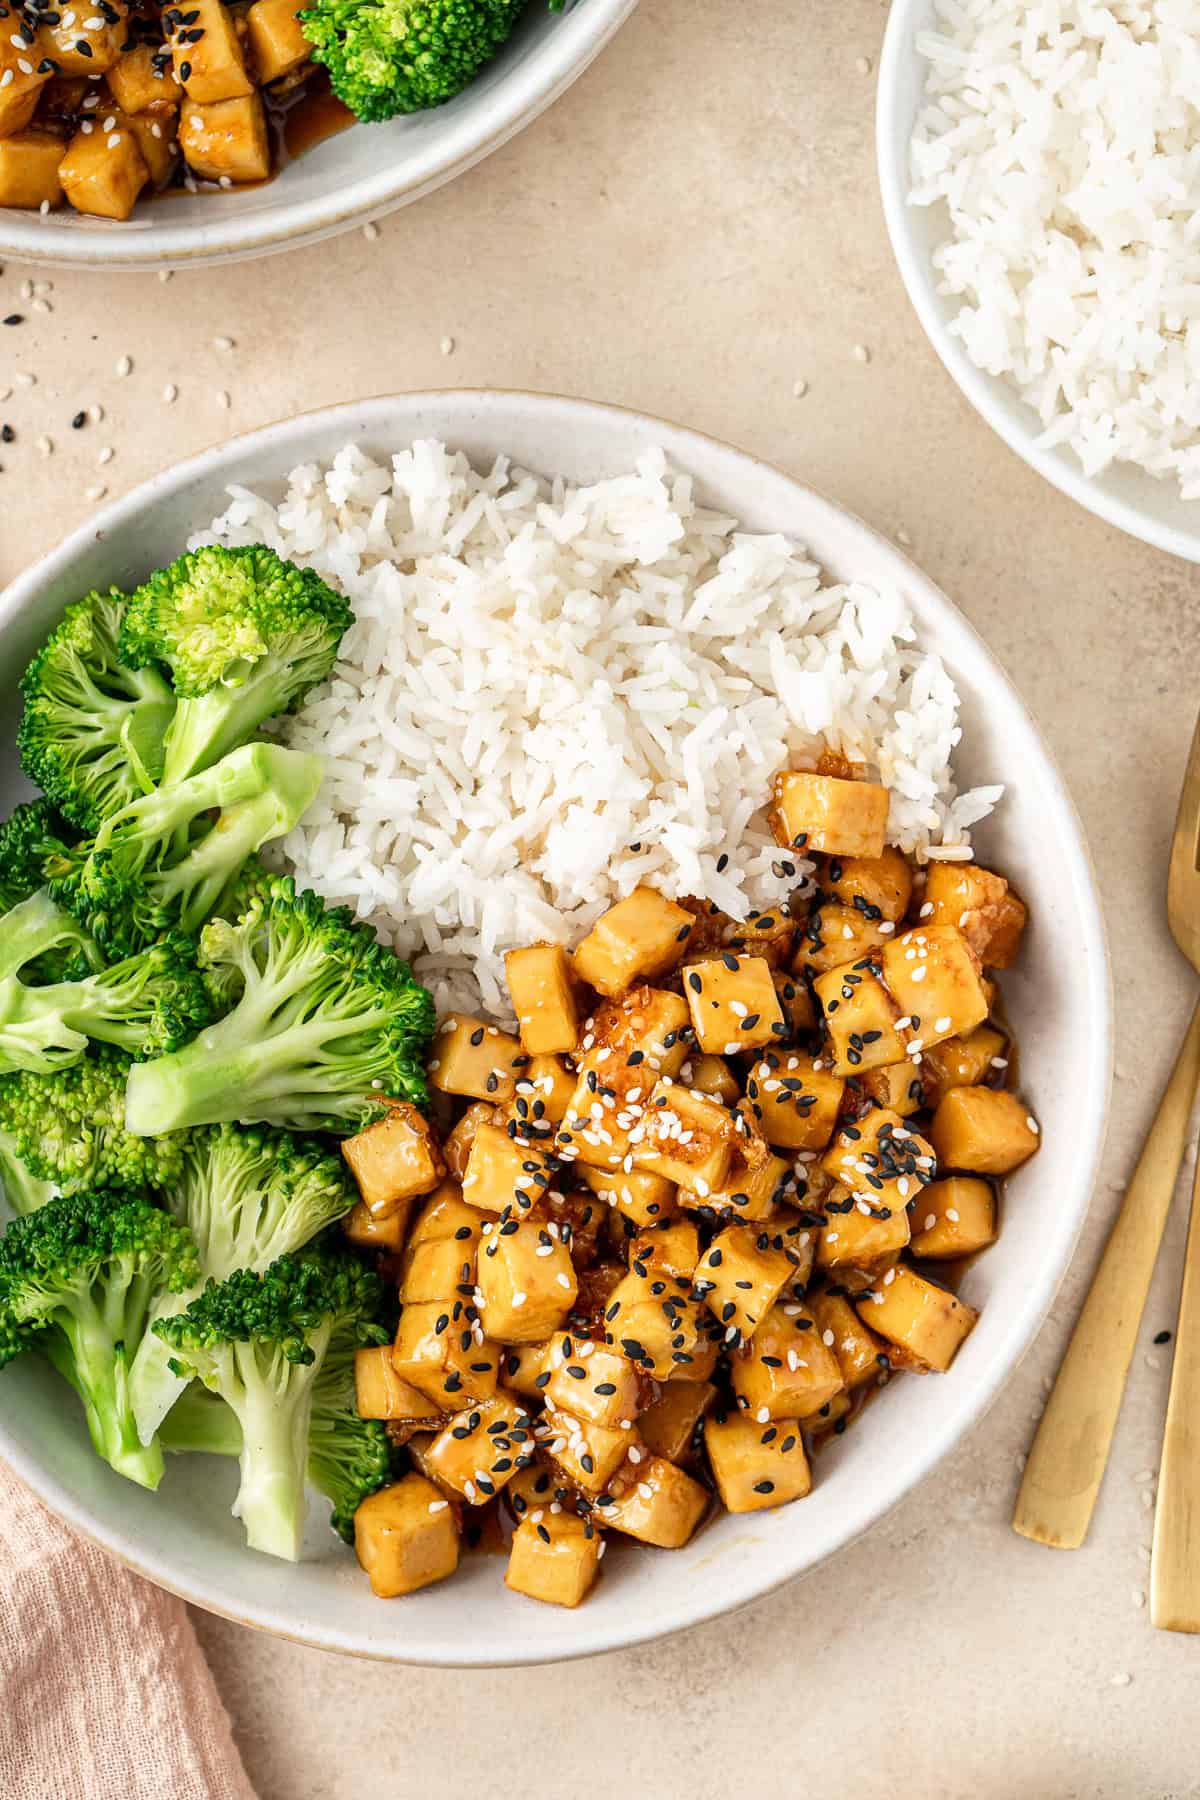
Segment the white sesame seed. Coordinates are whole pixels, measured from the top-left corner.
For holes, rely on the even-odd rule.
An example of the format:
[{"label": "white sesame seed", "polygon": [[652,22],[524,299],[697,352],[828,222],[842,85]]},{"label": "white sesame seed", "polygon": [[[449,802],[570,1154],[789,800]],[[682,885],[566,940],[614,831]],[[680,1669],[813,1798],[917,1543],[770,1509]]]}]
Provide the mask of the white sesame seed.
[{"label": "white sesame seed", "polygon": [[765,1407],[759,1408],[755,1415],[756,1422],[763,1424],[769,1423],[770,1417],[769,1408]]},{"label": "white sesame seed", "polygon": [[227,410],[231,407],[231,397],[228,391],[221,389],[216,392],[215,399],[220,408]]},{"label": "white sesame seed", "polygon": [[427,1511],[431,1514],[437,1514],[448,1508],[449,1504],[447,1500],[442,1499],[429,1503]]},{"label": "white sesame seed", "polygon": [[[178,396],[178,389],[175,383],[168,383],[164,388],[161,396],[163,404],[170,405],[174,403]],[[432,1067],[437,1067],[435,1063]]]},{"label": "white sesame seed", "polygon": [[1110,1685],[1115,1688],[1126,1687],[1132,1684],[1132,1676],[1127,1672],[1121,1672],[1114,1674],[1111,1678]]},{"label": "white sesame seed", "polygon": [[865,56],[859,56],[855,62],[855,68],[857,73],[861,75],[866,75],[870,73],[871,69],[871,62],[869,58]]},{"label": "white sesame seed", "polygon": [[131,357],[127,354],[121,356],[118,360],[115,366],[115,373],[120,379],[129,376],[132,371],[133,365]]},{"label": "white sesame seed", "polygon": [[36,441],[36,447],[40,455],[44,457],[48,457],[53,453],[54,447],[52,439],[48,436],[43,434]]},{"label": "white sesame seed", "polygon": [[362,235],[369,242],[376,242],[381,234],[378,225],[372,222],[364,225],[362,229]]},{"label": "white sesame seed", "polygon": [[793,384],[792,391],[794,398],[802,398],[808,393],[808,382],[803,378],[797,378]]},{"label": "white sesame seed", "polygon": [[158,278],[159,282],[164,284],[168,282],[172,279],[174,271],[168,268],[163,268],[158,271]]},{"label": "white sesame seed", "polygon": [[439,347],[441,354],[446,357],[450,356],[453,352],[455,348],[455,340],[449,336],[445,336],[441,339]]},{"label": "white sesame seed", "polygon": [[1146,1604],[1146,1596],[1143,1590],[1137,1588],[1131,1589],[1131,1599],[1134,1606],[1139,1609],[1144,1608]]},{"label": "white sesame seed", "polygon": [[1032,1115],[1027,1115],[1026,1122],[1028,1129],[1035,1135],[1040,1135],[1040,1127],[1035,1119]]},{"label": "white sesame seed", "polygon": [[95,502],[104,498],[108,491],[107,487],[103,484],[99,484],[89,487],[85,492],[85,498],[90,501]]},{"label": "white sesame seed", "polygon": [[853,351],[854,360],[864,365],[870,362],[870,351],[866,345],[859,343],[854,346]]},{"label": "white sesame seed", "polygon": [[98,466],[104,466],[112,460],[115,454],[114,449],[110,446],[104,446],[98,454],[97,460]]},{"label": "white sesame seed", "polygon": [[952,1023],[950,1016],[943,1016],[935,1021],[935,1029],[940,1032],[949,1031]]},{"label": "white sesame seed", "polygon": [[226,335],[218,336],[213,339],[213,348],[218,351],[225,352],[232,350],[235,346],[234,340]]}]

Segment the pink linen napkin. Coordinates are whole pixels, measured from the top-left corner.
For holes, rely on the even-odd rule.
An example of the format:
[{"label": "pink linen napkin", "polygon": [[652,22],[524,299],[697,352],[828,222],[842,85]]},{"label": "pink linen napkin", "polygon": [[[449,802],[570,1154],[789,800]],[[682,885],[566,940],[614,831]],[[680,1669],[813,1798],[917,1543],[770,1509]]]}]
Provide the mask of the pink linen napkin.
[{"label": "pink linen napkin", "polygon": [[0,1462],[0,1793],[4,1800],[255,1800],[233,1740],[230,1724],[182,1602],[134,1575],[92,1545],[71,1535]]}]

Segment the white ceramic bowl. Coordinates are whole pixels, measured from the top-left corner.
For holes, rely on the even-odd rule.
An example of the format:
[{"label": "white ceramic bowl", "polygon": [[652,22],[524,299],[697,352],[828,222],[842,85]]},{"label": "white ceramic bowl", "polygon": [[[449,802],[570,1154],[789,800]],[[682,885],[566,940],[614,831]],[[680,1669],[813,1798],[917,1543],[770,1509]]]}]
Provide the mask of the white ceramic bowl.
[{"label": "white ceramic bowl", "polygon": [[65,207],[47,216],[0,207],[0,255],[44,265],[130,270],[236,261],[312,243],[383,215],[428,193],[484,158],[531,122],[577,79],[633,10],[638,0],[576,0],[567,12],[551,13],[543,0],[533,0],[506,48],[463,93],[441,108],[376,125],[356,127],[326,141],[285,167],[271,183],[240,192],[180,194],[139,206],[128,222],[113,222],[85,217]]},{"label": "white ceramic bowl", "polygon": [[938,292],[932,252],[950,233],[949,219],[944,206],[909,206],[910,176],[909,146],[924,87],[927,65],[915,48],[916,36],[933,25],[933,0],[892,0],[879,70],[876,121],[878,167],[884,211],[891,242],[909,297],[937,354],[970,403],[1005,442],[1039,474],[1090,511],[1137,538],[1192,561],[1200,561],[1200,502],[1182,500],[1175,480],[1159,480],[1131,464],[1115,464],[1099,477],[1089,477],[1068,445],[1046,451],[1035,444],[1042,427],[1037,414],[1007,382],[976,367],[949,328],[958,305]]},{"label": "white ceramic bowl", "polygon": [[[316,1521],[308,1559],[293,1568],[247,1551],[228,1511],[235,1471],[215,1460],[178,1459],[156,1497],[118,1478],[93,1456],[73,1398],[49,1368],[31,1356],[0,1373],[0,1452],[60,1515],[153,1580],[210,1610],[318,1646],[406,1662],[453,1665],[515,1664],[571,1657],[643,1641],[728,1611],[817,1564],[875,1522],[939,1461],[988,1406],[1034,1335],[1062,1278],[1085,1213],[1100,1152],[1110,1076],[1110,983],[1102,922],[1078,818],[1045,746],[1009,681],[959,612],[906,558],[851,515],[756,459],[698,434],[629,411],[535,394],[455,391],[375,399],[300,417],[226,444],[163,474],[109,508],[11,586],[0,600],[0,658],[18,669],[68,600],[95,585],[129,585],[179,553],[189,532],[220,511],[228,482],[275,488],[294,464],[326,459],[348,439],[377,454],[432,433],[486,461],[503,450],[533,469],[589,480],[626,471],[644,448],[659,445],[696,477],[702,499],[755,529],[788,531],[804,541],[832,577],[886,584],[904,592],[927,642],[940,651],[959,684],[966,732],[958,767],[962,781],[1003,779],[1008,796],[980,837],[981,855],[1012,875],[1032,907],[1027,947],[1004,989],[1020,1043],[1022,1084],[1046,1127],[1040,1155],[1011,1181],[1000,1242],[969,1271],[964,1292],[983,1314],[947,1376],[897,1381],[854,1429],[820,1454],[812,1496],[777,1512],[716,1519],[683,1551],[614,1555],[596,1592],[578,1612],[564,1612],[510,1595],[497,1557],[469,1557],[455,1579],[396,1603],[374,1600],[351,1555]],[[21,791],[12,747],[13,701],[0,722],[8,803]]]}]

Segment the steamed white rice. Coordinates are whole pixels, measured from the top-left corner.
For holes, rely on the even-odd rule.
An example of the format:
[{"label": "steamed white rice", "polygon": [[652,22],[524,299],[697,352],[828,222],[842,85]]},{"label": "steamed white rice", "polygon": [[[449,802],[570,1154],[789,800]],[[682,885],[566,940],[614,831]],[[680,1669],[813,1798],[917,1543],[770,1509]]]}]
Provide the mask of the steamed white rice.
[{"label": "steamed white rice", "polygon": [[1200,497],[1200,0],[935,0],[936,30],[919,33],[915,43],[930,66],[911,151],[913,204],[943,208],[945,231],[933,257],[942,292],[958,303],[951,328],[977,366],[1014,384],[1041,419],[1040,445],[1069,444],[1090,476],[1122,460],[1177,481],[1184,498]]},{"label": "steamed white rice", "polygon": [[281,504],[242,488],[197,542],[264,543],[317,570],[347,593],[356,613],[332,679],[282,726],[285,741],[328,759],[321,797],[281,848],[300,882],[353,909],[417,966],[441,1004],[505,1010],[502,953],[531,940],[573,941],[607,906],[641,882],[710,900],[738,918],[778,902],[809,866],[775,846],[762,815],[776,770],[813,761],[826,743],[866,762],[891,791],[891,839],[920,854],[969,857],[969,827],[993,807],[999,787],[956,795],[950,760],[960,736],[956,690],[938,657],[920,648],[903,598],[858,584],[826,585],[802,547],[779,535],[753,535],[693,502],[691,479],[650,453],[628,474],[580,489],[498,463],[482,473],[440,442],[416,442],[382,465],[348,445],[327,468],[296,468]]}]

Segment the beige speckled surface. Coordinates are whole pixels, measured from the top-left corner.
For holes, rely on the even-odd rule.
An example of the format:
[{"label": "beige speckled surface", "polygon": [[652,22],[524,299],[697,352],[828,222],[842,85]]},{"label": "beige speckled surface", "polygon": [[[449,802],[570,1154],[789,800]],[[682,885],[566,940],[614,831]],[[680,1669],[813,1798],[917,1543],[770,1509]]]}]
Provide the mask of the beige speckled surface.
[{"label": "beige speckled surface", "polygon": [[[1184,1220],[1174,1219],[1143,1331],[1109,1478],[1086,1550],[1055,1555],[1017,1539],[1008,1528],[1018,1460],[1183,1024],[1192,980],[1170,946],[1160,908],[1165,849],[1196,698],[1200,575],[1105,528],[1039,482],[966,408],[923,340],[894,274],[876,200],[871,142],[872,80],[855,62],[876,56],[886,9],[875,0],[824,8],[788,0],[644,0],[638,16],[580,85],[523,138],[452,187],[385,223],[375,244],[357,235],[297,256],[173,279],[58,276],[45,315],[18,297],[25,269],[0,276],[0,314],[22,309],[29,322],[0,335],[0,394],[21,368],[39,379],[0,404],[19,436],[0,456],[0,577],[6,578],[88,511],[83,490],[103,482],[114,492],[226,431],[340,397],[447,382],[555,388],[659,411],[740,443],[826,490],[887,532],[907,531],[914,556],[959,602],[1014,674],[1062,761],[1087,825],[1109,905],[1121,1040],[1107,1171],[1083,1246],[1051,1320],[994,1412],[946,1465],[878,1530],[815,1575],[738,1616],[670,1642],[567,1669],[475,1675],[391,1670],[273,1643],[215,1619],[198,1622],[263,1800],[399,1800],[447,1787],[506,1800],[555,1800],[582,1789],[710,1800],[734,1790],[778,1800],[807,1790],[878,1796],[1178,1796],[1200,1794],[1194,1726],[1200,1643],[1153,1632],[1142,1608],[1150,1528],[1145,1473],[1155,1465],[1171,1352],[1150,1350],[1153,1333],[1172,1324]],[[70,416],[94,400],[107,416],[74,433]]]}]

